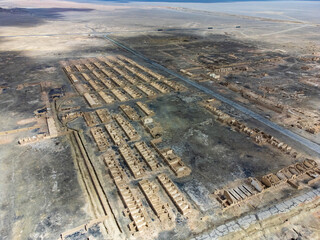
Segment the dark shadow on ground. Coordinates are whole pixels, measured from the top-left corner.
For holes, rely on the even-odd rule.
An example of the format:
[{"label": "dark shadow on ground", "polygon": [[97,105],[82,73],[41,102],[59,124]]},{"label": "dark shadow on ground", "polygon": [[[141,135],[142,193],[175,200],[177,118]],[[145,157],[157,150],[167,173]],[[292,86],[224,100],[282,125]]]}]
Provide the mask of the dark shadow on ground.
[{"label": "dark shadow on ground", "polygon": [[14,27],[12,26],[23,27],[30,27],[44,23],[45,21],[49,19],[62,20],[64,17],[63,13],[68,12],[88,12],[94,9],[82,8],[39,8],[35,9],[17,8],[6,9],[4,8],[0,8],[0,26],[7,26]]}]

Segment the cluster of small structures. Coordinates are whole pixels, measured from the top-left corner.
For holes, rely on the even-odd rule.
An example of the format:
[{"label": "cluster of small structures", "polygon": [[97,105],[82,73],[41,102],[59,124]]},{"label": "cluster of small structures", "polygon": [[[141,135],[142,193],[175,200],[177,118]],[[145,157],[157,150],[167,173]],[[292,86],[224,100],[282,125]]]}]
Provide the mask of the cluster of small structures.
[{"label": "cluster of small structures", "polygon": [[[179,178],[190,175],[191,169],[184,164],[181,158],[169,148],[160,149],[157,145],[161,142],[162,129],[159,123],[155,122],[152,117],[155,113],[146,103],[141,101],[146,97],[155,97],[175,91],[187,91],[186,87],[179,83],[172,81],[124,56],[114,56],[105,58],[82,60],[70,65],[64,65],[63,69],[79,94],[83,96],[90,108],[95,108],[91,111],[81,112],[69,112],[61,117],[62,122],[66,124],[80,117],[84,119],[109,171],[125,208],[123,213],[130,218],[131,222],[128,227],[132,234],[146,234],[154,228],[150,217],[142,202],[142,198],[145,197],[151,208],[160,221],[162,229],[172,229],[175,225],[176,211],[170,206],[175,205],[179,213],[187,218],[192,216],[191,212],[197,213],[187,199],[166,173],[171,171]],[[140,124],[152,139],[149,143],[145,141],[141,141],[142,137],[136,128],[136,124]],[[117,105],[118,112],[111,111],[103,105],[116,105],[118,101],[127,103]],[[173,204],[168,204],[163,199],[170,198]],[[138,186],[143,194],[138,194]],[[161,163],[161,158],[166,164]],[[158,179],[158,183],[152,179]]]},{"label": "cluster of small structures", "polygon": [[109,169],[110,173],[119,192],[126,208],[125,211],[126,215],[130,216],[132,221],[129,226],[130,231],[134,232],[141,232],[145,230],[148,226],[149,219],[146,219],[147,213],[142,205],[141,201],[132,191],[128,184],[128,179],[123,170],[120,166],[116,157],[115,153],[110,149],[104,154],[104,160]]},{"label": "cluster of small structures", "polygon": [[[138,142],[141,138],[130,122],[124,118],[121,114],[115,114],[111,116],[115,121],[105,125],[106,130],[112,141],[108,140],[106,136],[99,127],[95,127],[91,128],[91,132],[99,148],[99,150],[105,152],[103,156],[120,194],[125,206],[129,209],[127,212],[133,222],[128,226],[132,232],[141,232],[151,226],[149,218],[146,211],[142,208],[141,202],[132,190],[129,184],[132,180],[136,179],[140,180],[139,185],[154,212],[164,226],[171,228],[174,226],[167,223],[175,218],[173,212],[169,209],[169,205],[165,204],[158,196],[158,187],[155,182],[151,182],[150,178],[156,174],[166,170],[154,151],[149,147],[147,143],[142,141]],[[159,149],[155,144],[161,142],[161,138],[156,138],[150,141],[152,146],[160,156],[169,166],[178,178],[190,175],[191,171],[171,149]],[[157,177],[174,204],[183,216],[190,212],[192,208],[190,204],[183,195],[173,183],[167,175],[161,174]],[[133,178],[127,175],[119,163],[119,161],[123,161],[130,171]],[[149,109],[147,105],[139,103],[139,106],[143,108],[145,112],[149,113],[154,112]],[[131,121],[136,118],[131,118],[132,114],[125,114]],[[122,137],[125,135],[128,137],[129,143]],[[134,149],[130,147],[129,142],[133,142]],[[109,148],[113,145],[119,150]],[[120,109],[126,109],[121,104]],[[120,128],[114,125],[116,121]],[[144,159],[144,163],[139,160]],[[120,131],[121,128],[125,134]],[[130,108],[130,112],[134,109]]]},{"label": "cluster of small structures", "polygon": [[170,167],[177,177],[182,177],[190,175],[191,171],[191,169],[185,165],[180,157],[175,154],[173,150],[169,148],[160,149],[155,145],[161,142],[163,140],[160,138],[158,138],[151,141],[151,144],[162,158]]},{"label": "cluster of small structures", "polygon": [[230,126],[236,130],[236,131],[241,132],[247,135],[252,139],[253,139],[255,143],[259,144],[263,144],[267,143],[276,148],[296,158],[298,154],[294,149],[288,145],[283,142],[282,142],[273,136],[265,133],[259,129],[255,128],[256,129],[252,129],[245,124],[227,114],[220,110],[215,107],[214,102],[217,100],[213,99],[209,99],[199,103],[211,112],[217,117],[217,120],[224,124],[226,124]]},{"label": "cluster of small structures", "polygon": [[161,166],[157,160],[154,153],[152,151],[145,142],[136,142],[134,146],[142,157],[146,162],[149,168],[153,171],[157,171],[160,167]]},{"label": "cluster of small structures", "polygon": [[[278,171],[277,174],[270,173],[262,177],[260,181],[255,178],[246,179],[243,183],[229,189],[221,189],[214,192],[214,196],[222,205],[224,209],[247,200],[256,195],[270,189],[283,183],[287,183],[299,190],[303,186],[302,182],[307,182],[308,186],[320,180],[320,170],[315,161],[307,158],[305,158],[302,163],[293,164]],[[245,124],[216,108],[216,99],[209,99],[199,103],[214,114],[219,122],[230,126],[237,131],[246,134],[258,144],[262,144],[267,143],[274,147],[295,158],[298,158],[298,153],[285,143],[280,141],[271,135],[265,133],[258,129],[252,129]]]},{"label": "cluster of small structures", "polygon": [[301,129],[313,134],[316,134],[320,132],[320,118],[319,114],[296,108],[291,107],[280,102],[275,99],[266,98],[266,97],[258,94],[249,89],[243,87],[237,84],[225,82],[221,82],[221,84],[227,87],[232,91],[240,93],[242,97],[243,97],[257,104],[273,111],[277,113],[282,113],[286,117],[285,121],[287,125]]},{"label": "cluster of small structures", "polygon": [[104,132],[101,127],[95,127],[90,129],[92,135],[100,151],[106,151],[110,144],[107,138],[105,133]]},{"label": "cluster of small structures", "polygon": [[[143,206],[139,197],[135,194],[136,190],[134,190],[129,185],[130,181],[121,166],[114,151],[110,149],[104,154],[104,160],[116,185],[124,205],[128,208],[124,212],[130,217],[132,221],[129,225],[129,228],[133,234],[140,233],[146,233],[146,231],[151,225],[151,220]],[[167,229],[174,227],[174,215],[170,208],[169,204],[164,202],[160,197],[159,184],[148,179],[139,180],[139,185],[143,193],[155,214],[163,226]],[[191,205],[188,202],[183,195],[166,174],[161,174],[157,176],[159,182],[178,209],[181,214],[185,216],[191,213],[192,209]],[[127,146],[121,151],[129,151]]]},{"label": "cluster of small structures", "polygon": [[[220,68],[216,68],[212,70],[214,71],[207,74],[216,81],[220,86],[224,86],[233,92],[238,93],[244,98],[252,102],[265,108],[273,111],[277,114],[275,118],[276,119],[281,119],[280,121],[287,126],[293,127],[304,130],[309,133],[316,134],[320,132],[320,118],[319,114],[315,112],[311,112],[307,110],[301,110],[283,103],[278,99],[274,97],[265,96],[266,93],[270,93],[269,89],[262,95],[246,87],[241,86],[240,84],[231,82],[226,80],[226,76],[229,74],[236,74],[242,71],[247,71],[249,70],[248,66],[251,62],[244,62],[240,63],[236,63],[235,66],[230,65]],[[300,81],[312,86],[317,86],[318,80],[304,79]],[[187,70],[181,69],[180,71],[190,77],[196,81],[198,81],[199,77],[195,76]],[[265,59],[258,61],[259,63],[268,62],[274,62],[281,61],[281,58],[274,58],[270,59]],[[301,93],[297,93],[293,95],[295,96],[290,96],[290,98],[294,97],[298,99],[301,98]],[[210,78],[204,76],[201,81],[208,81]],[[279,118],[279,113],[283,117]],[[193,70],[194,68],[190,68]]]},{"label": "cluster of small structures", "polygon": [[[295,57],[295,64],[291,64],[293,59],[282,53],[276,52],[269,52],[265,50],[251,48],[250,43],[246,46],[238,46],[236,42],[233,47],[226,36],[226,42],[213,39],[210,43],[196,39],[187,43],[181,41],[182,44],[177,43],[177,48],[172,49],[159,46],[158,54],[154,57],[159,63],[163,59],[170,63],[169,68],[177,70],[190,79],[201,84],[204,82],[210,88],[218,88],[222,90],[224,87],[232,91],[237,94],[229,93],[235,100],[246,102],[247,99],[252,103],[251,106],[254,110],[261,110],[260,106],[266,109],[275,111],[268,114],[272,120],[305,136],[315,138],[309,134],[316,135],[320,133],[320,116],[315,106],[311,106],[311,104],[302,111],[298,111],[301,102],[311,96],[307,96],[302,92],[315,92],[314,87],[319,88],[319,77],[316,66],[319,62],[319,56],[311,55],[304,55]],[[280,65],[290,67],[294,66],[295,75],[299,76],[301,74],[300,81],[287,80],[283,73],[276,74]],[[265,91],[261,89],[261,85],[265,85],[267,89],[278,90],[275,92]],[[285,73],[292,74],[292,72],[288,71]],[[158,49],[154,45],[152,49]],[[213,45],[215,51],[211,51]],[[308,70],[308,73],[301,73]],[[218,48],[222,51],[216,51]]]},{"label": "cluster of small structures", "polygon": [[84,59],[74,62],[64,63],[64,70],[71,82],[79,93],[84,97],[91,107],[95,108],[100,107],[103,103],[108,104],[112,104],[116,102],[125,102],[131,99],[140,99],[144,97],[155,97],[161,94],[167,94],[173,91],[185,91],[186,89],[183,85],[165,78],[165,77],[147,68],[124,56],[120,55],[118,56],[102,57],[98,59]]},{"label": "cluster of small structures", "polygon": [[202,52],[197,54],[197,58],[190,61],[191,66],[179,70],[183,73],[187,75],[192,79],[199,82],[203,82],[212,79],[216,81],[221,81],[230,74],[235,75],[243,73],[250,73],[254,72],[256,68],[261,66],[263,64],[269,64],[278,63],[284,60],[282,57],[273,57],[261,56],[261,58],[253,60],[243,59],[243,57],[239,55],[222,53],[217,55],[209,53],[204,53],[202,48]]},{"label": "cluster of small structures", "polygon": [[276,174],[272,173],[262,176],[260,180],[253,178],[249,178],[244,180],[241,184],[231,188],[227,188],[216,190],[213,195],[223,207],[225,209],[241,203],[246,202],[251,198],[260,194],[268,192],[274,194],[274,192],[281,187],[285,188],[286,187],[291,186],[297,189],[300,189],[306,185],[310,186],[314,183],[320,180],[320,170],[316,162],[310,159],[307,159],[300,163],[293,164],[278,171]]},{"label": "cluster of small structures", "polygon": [[163,174],[162,174],[158,176],[158,178],[161,184],[176,206],[181,214],[185,216],[187,216],[192,213],[192,208],[190,204],[185,198],[181,192],[178,188],[167,175]]},{"label": "cluster of small structures", "polygon": [[[315,15],[305,17],[302,12],[313,13],[307,3],[297,14],[292,11],[294,4],[280,12],[256,12],[250,16],[234,8],[233,14],[203,11],[196,7],[197,0],[189,8],[175,7],[168,3],[151,7],[144,4],[102,5],[70,3],[68,9],[41,9],[37,1],[3,1],[0,13],[2,31],[0,86],[2,129],[0,133],[1,189],[1,215],[4,219],[0,232],[4,239],[27,239],[40,238],[66,240],[76,239],[137,240],[156,240],[260,239],[316,239],[320,232],[320,88],[320,45],[315,30],[320,28]],[[31,4],[34,8],[17,9],[13,6],[27,5]],[[49,1],[58,7],[67,5],[61,1]]]},{"label": "cluster of small structures", "polygon": [[172,221],[172,213],[170,213],[169,207],[168,203],[165,203],[160,199],[159,194],[159,188],[157,184],[148,180],[143,180],[139,182],[140,186],[149,203],[156,215],[162,223]]},{"label": "cluster of small structures", "polygon": [[[61,121],[65,126],[72,121],[82,117],[86,125],[86,134],[91,133],[92,138],[98,150],[96,154],[101,156],[115,185],[115,189],[124,207],[122,212],[129,219],[128,228],[132,235],[145,238],[162,230],[169,230],[175,227],[175,219],[182,217],[191,223],[199,213],[178,186],[174,183],[174,179],[186,177],[190,175],[192,171],[174,151],[169,147],[164,146],[162,139],[163,130],[160,124],[154,120],[155,111],[148,104],[153,98],[172,92],[187,91],[186,87],[175,81],[170,80],[150,69],[143,66],[124,56],[114,56],[95,59],[85,59],[64,63],[63,69],[79,94],[85,99],[86,110],[80,111],[75,107],[60,117]],[[320,171],[315,161],[305,158],[300,162],[280,170],[275,174],[268,174],[260,178],[249,178],[244,180],[239,184],[220,189],[214,192],[213,196],[220,202],[223,209],[245,202],[253,197],[267,192],[275,187],[282,186],[286,183],[298,189],[305,185],[310,185],[319,180]],[[257,128],[253,129],[226,113],[216,108],[218,102],[214,99],[209,99],[199,103],[216,116],[217,120],[248,136],[257,144],[268,144],[296,159],[300,158],[297,152],[285,143]],[[262,106],[279,113],[288,112],[288,107],[283,104],[261,96],[250,90],[224,81],[223,85]],[[232,66],[230,70],[245,71],[249,69]],[[224,68],[215,71],[216,76],[222,72]],[[155,227],[155,215],[157,220]]]},{"label": "cluster of small structures", "polygon": [[130,120],[136,121],[140,119],[140,117],[136,111],[131,107],[127,105],[120,105],[120,107],[121,109]]},{"label": "cluster of small structures", "polygon": [[[45,105],[45,107],[34,112],[35,113],[35,117],[37,120],[37,122],[41,122],[42,118],[46,123],[45,132],[41,132],[36,135],[19,139],[18,142],[21,145],[37,142],[46,139],[57,137],[59,133],[57,126],[54,119],[55,113],[51,107],[50,100],[50,99],[59,98],[63,96],[63,92],[60,92],[49,96],[48,91],[49,86],[50,88],[50,83],[43,82],[45,83],[32,83],[27,85],[27,86],[34,85],[40,85],[41,91],[42,100],[44,101]],[[20,131],[19,129],[17,130],[13,130],[7,131],[12,133],[16,131]],[[25,87],[25,85],[17,87],[21,89]],[[34,127],[29,127],[30,130],[36,128]],[[27,130],[29,129],[25,129],[23,130]]]},{"label": "cluster of small structures", "polygon": [[[144,142],[136,142],[134,146],[138,153],[138,154],[127,144],[123,144],[118,148],[119,154],[110,148],[103,154],[104,160],[116,185],[124,204],[127,208],[126,212],[132,221],[129,228],[132,233],[141,233],[151,227],[150,218],[147,212],[141,204],[140,198],[135,194],[136,190],[133,190],[129,183],[135,179],[139,180],[139,185],[143,193],[151,207],[165,229],[170,229],[174,226],[173,221],[175,217],[169,205],[163,202],[159,196],[158,185],[149,178],[165,170],[150,147]],[[161,174],[157,176],[161,184],[174,204],[182,215],[185,215],[190,212],[192,208],[183,195],[173,183],[168,176],[164,174]],[[128,167],[133,178],[127,175],[119,162],[123,160]],[[143,163],[140,161],[140,157],[144,160],[150,170],[146,170]],[[178,177],[184,177],[181,173]],[[189,175],[191,170],[186,167],[189,171]],[[171,225],[167,223],[171,221]],[[178,159],[182,162],[180,158]]]},{"label": "cluster of small structures", "polygon": [[254,92],[237,84],[225,82],[226,83],[222,83],[231,90],[239,93],[245,98],[255,103],[265,107],[276,112],[281,113],[282,113],[285,107],[283,104],[274,100],[269,99]]}]

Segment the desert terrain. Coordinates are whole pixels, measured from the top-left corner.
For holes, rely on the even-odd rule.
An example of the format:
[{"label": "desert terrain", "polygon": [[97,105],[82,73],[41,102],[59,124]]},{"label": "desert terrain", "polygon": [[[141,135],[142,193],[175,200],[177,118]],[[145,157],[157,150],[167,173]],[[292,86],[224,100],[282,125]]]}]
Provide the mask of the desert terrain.
[{"label": "desert terrain", "polygon": [[207,1],[164,2],[60,1],[34,1],[0,1],[0,111],[0,239],[256,239],[320,239],[320,72],[320,23],[318,2],[221,2],[211,3]]}]

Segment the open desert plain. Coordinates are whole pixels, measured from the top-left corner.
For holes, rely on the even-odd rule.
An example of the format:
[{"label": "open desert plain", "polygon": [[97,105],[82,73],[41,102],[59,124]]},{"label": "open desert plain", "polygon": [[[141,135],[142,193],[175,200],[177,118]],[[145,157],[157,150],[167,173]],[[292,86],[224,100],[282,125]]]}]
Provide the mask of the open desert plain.
[{"label": "open desert plain", "polygon": [[122,240],[249,239],[290,240],[320,240],[320,1],[146,1],[115,1],[1,0],[0,8],[0,239],[7,240]]}]

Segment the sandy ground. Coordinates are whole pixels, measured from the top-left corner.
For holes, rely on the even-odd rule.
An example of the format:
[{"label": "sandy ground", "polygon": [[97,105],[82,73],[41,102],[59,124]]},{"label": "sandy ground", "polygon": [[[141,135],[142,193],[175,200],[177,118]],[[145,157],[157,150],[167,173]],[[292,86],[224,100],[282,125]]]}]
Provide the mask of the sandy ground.
[{"label": "sandy ground", "polygon": [[[174,60],[185,67],[190,59],[183,60],[179,59],[186,52],[192,56],[212,49],[200,41],[209,42],[216,53],[220,48],[212,44],[222,36],[228,38],[235,49],[240,49],[244,46],[271,51],[295,57],[305,54],[320,53],[319,20],[313,13],[320,6],[316,3],[307,3],[305,15],[300,11],[301,2],[285,10],[268,4],[257,6],[255,13],[245,9],[244,3],[237,3],[233,6],[222,4],[211,5],[142,3],[109,4],[104,2],[94,4],[65,1],[0,1],[0,20],[0,85],[5,89],[0,95],[0,131],[31,127],[35,124],[33,112],[44,107],[40,85],[18,87],[22,83],[37,83],[50,82],[54,85],[64,87],[67,93],[73,91],[69,81],[61,68],[60,61],[103,56],[110,54],[130,54],[100,36],[107,34],[156,61],[179,72],[178,66],[169,63]],[[41,133],[45,127],[41,127],[0,138],[0,218],[6,221],[0,221],[0,239],[58,239],[60,234],[96,218],[80,176],[73,148],[68,137],[63,136],[24,146],[16,144],[19,138]],[[219,207],[209,196],[214,190],[238,179],[262,175],[288,165],[296,160],[266,146],[257,146],[248,138],[213,120],[212,115],[196,104],[205,97],[196,91],[160,98],[149,102],[152,109],[159,113],[155,118],[164,128],[164,143],[173,148],[193,170],[192,176],[174,180],[200,212],[202,217],[212,214],[210,221],[218,224],[232,218],[232,213],[220,214]],[[119,222],[124,225],[130,221],[122,214],[123,209],[116,191],[106,169],[99,158],[89,132],[83,120],[77,120],[72,127],[85,130],[89,153],[94,159],[98,174],[104,180],[102,184],[110,198]],[[318,230],[312,223],[313,218],[320,218],[315,205],[312,217],[303,214],[304,221],[298,225],[299,217],[296,217],[282,228],[268,228],[262,238],[269,239],[289,239],[291,235],[301,237],[315,236]],[[177,230],[160,233],[158,239],[178,239],[191,238],[192,234],[185,230],[187,223],[179,218]],[[317,109],[319,89],[312,89],[313,97],[308,99],[306,106]],[[93,229],[87,237],[94,239],[102,239],[100,229]],[[269,202],[259,207],[265,207],[288,197],[285,193],[277,199],[266,198]],[[72,99],[88,111],[82,98],[76,97]],[[234,94],[224,92],[229,98],[239,99]],[[247,120],[246,116],[236,113],[242,120]],[[254,109],[262,114],[267,111]],[[142,135],[144,129],[137,127]],[[199,229],[205,229],[204,225],[199,225]],[[293,189],[289,194],[296,195]],[[224,105],[224,110],[231,110]],[[112,110],[118,111],[115,105]]]}]

